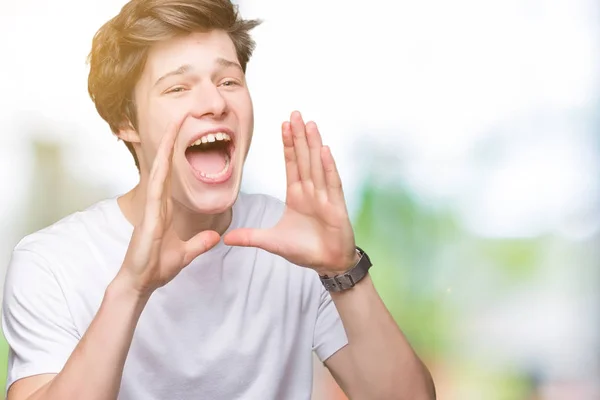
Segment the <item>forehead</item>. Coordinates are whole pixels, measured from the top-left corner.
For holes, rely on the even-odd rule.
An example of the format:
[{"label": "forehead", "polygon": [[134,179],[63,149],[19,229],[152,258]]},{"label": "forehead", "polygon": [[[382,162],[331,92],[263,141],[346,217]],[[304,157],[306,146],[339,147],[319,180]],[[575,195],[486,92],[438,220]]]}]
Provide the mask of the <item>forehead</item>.
[{"label": "forehead", "polygon": [[216,65],[219,59],[224,59],[238,62],[234,44],[226,32],[218,30],[213,30],[208,32],[196,32],[174,38],[157,43],[150,48],[142,76],[142,80],[149,79],[147,80],[154,81],[164,74],[178,68],[182,65],[191,65],[196,70],[208,72]]}]

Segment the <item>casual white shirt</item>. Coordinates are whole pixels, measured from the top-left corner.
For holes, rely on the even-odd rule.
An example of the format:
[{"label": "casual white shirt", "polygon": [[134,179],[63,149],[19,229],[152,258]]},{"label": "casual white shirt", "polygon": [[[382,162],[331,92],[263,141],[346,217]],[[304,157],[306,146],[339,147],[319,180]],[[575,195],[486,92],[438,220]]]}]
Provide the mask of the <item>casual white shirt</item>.
[{"label": "casual white shirt", "polygon": [[[119,400],[207,399],[211,400],[256,399],[309,399],[312,391],[312,351],[323,361],[347,344],[347,338],[337,310],[315,271],[294,265],[280,257],[256,248],[230,247],[221,243],[196,259],[169,283],[152,295],[139,320],[125,365]],[[115,197],[96,203],[22,239],[14,249],[7,273],[2,310],[2,328],[10,347],[7,388],[16,380],[34,375],[60,372],[70,355],[97,313],[107,287],[121,266],[133,229],[122,213]],[[228,230],[240,227],[266,228],[275,225],[284,210],[284,203],[267,195],[240,193],[233,209],[232,223]]]}]

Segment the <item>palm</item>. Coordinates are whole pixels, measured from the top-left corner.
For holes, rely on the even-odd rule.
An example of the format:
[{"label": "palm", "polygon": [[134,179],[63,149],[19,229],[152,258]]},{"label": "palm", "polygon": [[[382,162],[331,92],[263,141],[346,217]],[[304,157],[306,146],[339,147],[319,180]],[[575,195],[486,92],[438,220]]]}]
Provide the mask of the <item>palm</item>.
[{"label": "palm", "polygon": [[322,145],[321,138],[315,123],[304,124],[299,114],[293,113],[291,124],[285,123],[282,129],[287,180],[286,208],[282,217],[275,227],[265,230],[240,229],[232,231],[224,239],[227,244],[259,247],[279,255],[296,264],[313,268],[319,271],[345,270],[352,262],[355,255],[354,234],[349,220],[339,176],[329,149]]},{"label": "palm", "polygon": [[185,250],[184,243],[170,227],[164,230],[161,238],[156,240],[152,248],[151,256],[148,260],[148,264],[153,265],[155,259],[157,268],[147,271],[152,274],[151,280],[162,286],[170,281],[181,269],[192,261]]}]

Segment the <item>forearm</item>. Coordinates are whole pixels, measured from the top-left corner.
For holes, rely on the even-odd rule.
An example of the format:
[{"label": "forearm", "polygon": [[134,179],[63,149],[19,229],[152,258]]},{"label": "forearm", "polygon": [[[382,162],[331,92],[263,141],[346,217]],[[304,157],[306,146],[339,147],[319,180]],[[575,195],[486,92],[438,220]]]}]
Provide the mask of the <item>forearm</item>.
[{"label": "forearm", "polygon": [[350,354],[356,373],[354,381],[347,384],[356,386],[356,392],[363,393],[365,398],[374,399],[408,399],[415,400],[435,398],[435,390],[430,374],[413,350],[387,309],[377,292],[369,275],[368,275],[353,288],[344,292],[330,293],[340,315],[348,338]]},{"label": "forearm", "polygon": [[134,331],[142,311],[147,301],[128,289],[121,280],[115,279],[108,287],[100,307],[94,319],[71,355],[62,371],[51,381],[28,398],[28,400],[68,400],[72,399],[101,400],[115,400],[118,396],[124,365],[131,343]]}]

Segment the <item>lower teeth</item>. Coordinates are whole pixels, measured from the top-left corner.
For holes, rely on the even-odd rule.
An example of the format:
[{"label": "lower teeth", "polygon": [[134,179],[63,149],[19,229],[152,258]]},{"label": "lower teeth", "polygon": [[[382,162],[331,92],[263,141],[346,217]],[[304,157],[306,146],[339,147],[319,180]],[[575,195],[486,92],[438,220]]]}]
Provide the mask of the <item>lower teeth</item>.
[{"label": "lower teeth", "polygon": [[226,174],[229,168],[230,160],[229,155],[226,155],[225,158],[226,160],[224,168],[219,172],[214,174],[201,172],[200,173],[201,176],[211,179],[215,179],[220,177]]}]

